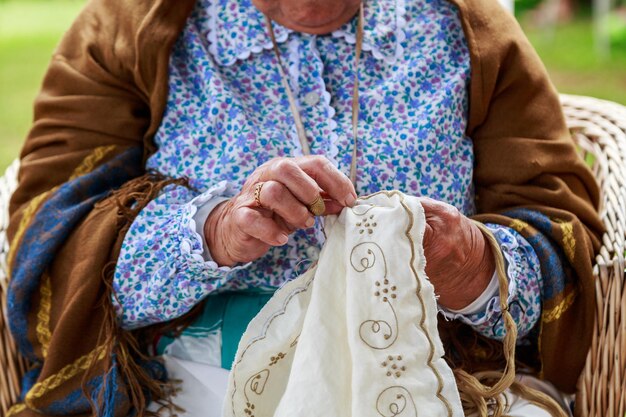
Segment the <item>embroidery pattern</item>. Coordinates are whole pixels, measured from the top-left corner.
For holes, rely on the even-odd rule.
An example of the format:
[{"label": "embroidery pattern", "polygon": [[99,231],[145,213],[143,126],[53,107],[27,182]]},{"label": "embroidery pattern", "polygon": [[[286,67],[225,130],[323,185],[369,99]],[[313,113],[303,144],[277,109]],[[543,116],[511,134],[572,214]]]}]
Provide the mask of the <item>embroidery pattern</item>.
[{"label": "embroidery pattern", "polygon": [[[265,324],[262,335],[252,340],[242,353],[232,368],[233,379],[234,388],[231,395],[231,405],[233,410],[235,410],[235,395],[237,391],[237,385],[235,376],[238,364],[242,361],[247,351],[255,344],[267,337],[267,331],[272,323],[276,318],[285,314],[288,305],[297,295],[308,290],[314,278],[310,278],[305,285],[294,290],[286,298],[281,309],[272,315]],[[244,408],[244,414],[250,417],[254,417],[254,403],[249,400],[248,391],[257,395],[261,395],[269,378],[270,372],[266,368],[248,379],[244,387],[244,395],[246,399],[246,408]],[[259,393],[259,379],[256,380],[257,383],[253,386],[254,378],[265,371],[268,372],[263,382],[262,387]],[[297,336],[290,345],[290,348],[294,348],[297,345],[299,336]]]},{"label": "embroidery pattern", "polygon": [[22,238],[25,232],[27,227],[41,206],[48,197],[51,194],[59,188],[54,186],[54,188],[35,197],[30,201],[24,210],[18,226],[17,230],[11,243],[7,259],[9,279],[11,278],[12,267],[14,259],[16,255],[18,245]]},{"label": "embroidery pattern", "polygon": [[[362,341],[371,348],[381,350],[386,349],[393,345],[397,339],[398,335],[398,323],[396,311],[388,297],[384,296],[379,299],[388,306],[393,316],[391,321],[376,319],[370,319],[362,322],[359,328],[359,335]],[[380,256],[384,270],[383,279],[383,283],[389,283],[387,276],[387,266],[384,254],[379,245],[373,242],[364,242],[354,247],[351,252],[350,261],[352,268],[356,271],[360,273],[372,268],[376,265],[376,252]],[[379,290],[377,297],[381,296]],[[376,281],[380,285],[380,281]]]},{"label": "embroidery pattern", "polygon": [[106,350],[104,345],[101,345],[89,353],[79,358],[74,362],[64,367],[57,373],[40,382],[36,383],[26,395],[25,400],[26,405],[32,409],[36,409],[33,403],[34,400],[41,397],[48,392],[58,387],[63,383],[88,369],[88,368],[93,361],[100,361],[105,357]]},{"label": "embroidery pattern", "polygon": [[563,221],[559,219],[555,219],[559,224],[561,228],[563,236],[562,235],[563,246],[567,257],[570,262],[574,263],[575,259],[576,242],[574,237],[573,226],[572,222],[567,221]]},{"label": "embroidery pattern", "polygon": [[37,339],[41,346],[43,359],[47,357],[47,352],[51,338],[51,334],[49,326],[52,293],[50,277],[48,274],[44,274],[40,288],[40,308],[37,314],[38,323],[36,327]]},{"label": "embroidery pattern", "polygon": [[76,167],[71,176],[69,180],[72,180],[89,173],[111,152],[118,147],[115,145],[110,145],[106,146],[101,146],[94,149],[92,153],[85,157],[83,161]]},{"label": "embroidery pattern", "polygon": [[[419,327],[427,339],[429,344],[429,352],[427,360],[427,366],[431,369],[437,380],[437,398],[442,402],[446,409],[449,417],[452,417],[452,409],[448,400],[442,395],[443,387],[443,378],[435,367],[433,363],[435,355],[435,348],[433,340],[426,327],[426,312],[425,303],[421,295],[422,287],[419,277],[414,265],[416,258],[414,246],[414,242],[411,236],[411,231],[414,225],[414,214],[404,200],[404,196],[399,191],[382,191],[361,199],[366,201],[379,194],[383,194],[390,198],[395,195],[399,197],[399,201],[407,216],[408,224],[405,231],[405,235],[409,242],[409,246],[411,251],[410,269],[415,278],[417,289],[416,293],[421,309],[423,313],[419,325]],[[384,417],[389,416],[398,416],[406,410],[406,406],[407,397],[401,394],[396,394],[396,400],[401,400],[404,402],[389,402],[388,407],[381,410],[380,405],[382,399],[386,400],[389,392],[393,389],[406,391],[408,397],[412,402],[412,398],[406,388],[399,386],[395,386],[389,388],[381,393],[377,402],[377,409],[380,415]],[[414,403],[412,403],[414,412],[413,415],[417,416],[417,410]],[[387,269],[385,264],[385,276]]]},{"label": "embroidery pattern", "polygon": [[356,226],[360,228],[359,230],[359,234],[363,234],[366,230],[368,232],[367,233],[371,235],[376,227],[377,227],[377,223],[374,221],[374,217],[375,216],[371,215],[369,217],[361,222],[356,223]]},{"label": "embroidery pattern", "polygon": [[281,352],[280,352],[276,355],[271,357],[270,360],[269,366],[272,366],[277,364],[280,360],[285,358],[286,354]]},{"label": "embroidery pattern", "polygon": [[[393,314],[394,329],[385,320],[367,320],[360,325],[359,336],[364,343],[371,348],[379,350],[385,350],[392,346],[398,338],[399,330],[397,316],[391,300],[396,298],[395,291],[396,287],[389,282],[387,264],[384,252],[380,246],[374,242],[364,242],[355,246],[352,250],[350,260],[352,268],[357,272],[361,273],[376,266],[376,253],[378,253],[382,261],[383,271],[383,280],[376,280],[373,284],[375,290],[374,296],[378,300],[388,305]],[[401,415],[417,416],[417,410],[411,394],[404,386],[393,386],[387,388],[380,393],[376,402],[376,409],[382,417],[393,417]],[[357,228],[362,227],[358,232],[362,236],[367,229],[367,235],[371,236],[376,226],[373,214],[368,215],[369,211],[376,206],[373,206],[362,214],[357,213],[353,210],[357,216],[366,217],[361,221],[356,223]],[[398,365],[394,363],[394,356],[389,355],[382,365],[389,368],[386,374],[390,376],[395,373],[396,377],[400,377],[403,370],[398,370]],[[382,333],[384,343],[380,343],[375,337]],[[399,354],[396,359],[401,360],[402,358]]]},{"label": "embroidery pattern", "polygon": [[515,230],[519,233],[521,233],[529,226],[528,223],[518,219],[513,219],[510,224],[510,227]]},{"label": "embroidery pattern", "polygon": [[255,409],[255,405],[250,399],[247,392],[253,393],[257,395],[262,395],[264,391],[266,385],[269,379],[270,371],[265,369],[251,376],[246,383],[244,389],[244,395],[246,399],[246,407],[243,412],[250,417],[255,417],[254,411]]},{"label": "embroidery pattern", "polygon": [[384,390],[379,396],[376,403],[376,409],[379,414],[384,417],[409,416],[417,417],[417,409],[414,401],[409,391],[405,388],[401,386],[393,386]]},{"label": "embroidery pattern", "polygon": [[7,417],[10,417],[23,411],[27,408],[25,404],[21,403],[22,404],[17,404],[13,406],[8,410]]},{"label": "embroidery pattern", "polygon": [[[416,279],[415,293],[418,303],[415,308],[422,312],[420,320],[414,320],[414,326],[406,326],[406,334],[413,336],[415,331],[425,339],[423,360],[426,366],[423,372],[432,372],[435,378],[431,384],[433,399],[441,403],[444,415],[451,417],[453,413],[451,404],[444,394],[444,378],[437,365],[439,359],[435,345],[435,334],[430,334],[431,324],[426,308],[432,306],[422,293],[422,284],[418,275],[418,257],[414,239],[415,216],[400,192],[380,192],[364,199],[380,194],[396,200],[402,208],[397,240],[403,241],[402,233],[406,236],[408,246],[405,257],[409,264],[408,270],[404,264],[398,266],[385,256],[386,247],[373,241],[378,237],[376,231],[360,233],[357,224],[365,225],[365,218],[372,224],[376,216],[372,206],[358,206],[353,210],[358,219],[347,226],[357,239],[349,252],[348,267],[350,285],[366,286],[365,295],[370,297],[371,306],[356,313],[366,315],[364,321],[356,317],[350,321],[356,341],[361,340],[366,350],[371,349],[377,359],[371,363],[373,375],[379,375],[386,379],[378,379],[383,385],[377,387],[363,406],[371,408],[371,413],[384,417],[418,417],[417,406],[411,390],[414,385],[409,380],[405,381],[407,369],[412,362],[404,360],[413,355],[393,348],[394,344],[399,345],[400,328],[398,314],[399,302],[408,296],[413,304],[413,293],[402,293],[398,291],[402,281],[393,277],[395,268],[399,267],[411,274],[402,276],[403,281]],[[281,309],[264,320],[261,335],[249,340],[233,367],[231,402],[234,415],[254,417],[263,412],[260,396],[269,395],[271,384],[280,384],[280,367],[297,343],[299,336],[281,342],[290,347],[279,348],[269,355],[269,361],[242,376],[243,388],[237,391],[237,377],[238,367],[252,346],[266,337],[274,320],[285,313],[290,302],[297,299],[296,295],[310,290],[310,284],[315,280],[314,276],[303,286],[290,290],[285,294]],[[372,310],[377,317],[371,318],[367,316]],[[245,365],[255,367],[251,362]]]},{"label": "embroidery pattern", "polygon": [[573,290],[556,306],[549,310],[544,310],[542,317],[542,322],[545,324],[559,319],[563,313],[569,309],[574,302],[577,295],[577,291]]},{"label": "embroidery pattern", "polygon": [[398,378],[406,371],[406,366],[402,365],[403,359],[401,355],[394,356],[390,355],[381,364],[386,370],[386,376]]}]

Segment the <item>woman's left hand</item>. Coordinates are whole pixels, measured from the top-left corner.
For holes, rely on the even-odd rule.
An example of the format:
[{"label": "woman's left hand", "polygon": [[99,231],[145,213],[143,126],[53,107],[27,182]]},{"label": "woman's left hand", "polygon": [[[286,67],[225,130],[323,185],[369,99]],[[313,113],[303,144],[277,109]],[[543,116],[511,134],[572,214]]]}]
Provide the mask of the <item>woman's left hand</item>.
[{"label": "woman's left hand", "polygon": [[479,297],[486,288],[492,278],[495,268],[495,261],[491,250],[480,229],[468,218],[462,214],[454,207],[448,204],[428,198],[421,198],[420,200],[425,211],[426,225],[423,243],[426,261],[426,273],[434,287],[440,305],[450,309],[459,310],[470,304]]}]

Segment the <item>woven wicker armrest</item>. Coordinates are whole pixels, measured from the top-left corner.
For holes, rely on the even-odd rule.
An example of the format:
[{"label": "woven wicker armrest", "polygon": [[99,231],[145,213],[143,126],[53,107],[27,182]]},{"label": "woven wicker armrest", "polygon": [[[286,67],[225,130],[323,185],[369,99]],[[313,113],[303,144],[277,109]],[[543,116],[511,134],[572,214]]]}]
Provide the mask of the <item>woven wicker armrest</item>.
[{"label": "woven wicker armrest", "polygon": [[[626,107],[606,101],[585,97],[561,95],[562,102],[568,125],[583,157],[588,161],[601,188],[601,215],[607,231],[603,239],[603,246],[597,258],[595,267],[597,307],[592,345],[588,355],[585,368],[579,380],[577,398],[582,410],[582,417],[626,417],[626,285],[625,278],[626,208]],[[6,302],[7,280],[6,268],[8,209],[9,198],[16,185],[18,162],[11,164],[0,181],[0,416],[4,416],[18,397],[21,378],[26,368],[24,360],[19,355],[7,327]]]},{"label": "woven wicker armrest", "polygon": [[607,232],[603,237],[603,246],[596,260],[594,271],[596,278],[596,320],[591,348],[588,355],[585,368],[579,380],[577,398],[585,417],[626,417],[626,292],[625,283],[626,203],[626,107],[611,102],[586,97],[562,95],[561,100],[570,131],[580,147],[581,154],[590,164],[601,189],[601,216]]},{"label": "woven wicker armrest", "polygon": [[16,186],[17,182],[18,161],[14,161],[6,171],[4,176],[0,178],[0,416],[6,416],[8,409],[18,397],[20,392],[21,378],[26,369],[26,363],[18,353],[15,343],[12,338],[8,327],[6,297],[8,281],[6,260],[9,246],[6,234],[9,219],[8,211],[9,198]]}]

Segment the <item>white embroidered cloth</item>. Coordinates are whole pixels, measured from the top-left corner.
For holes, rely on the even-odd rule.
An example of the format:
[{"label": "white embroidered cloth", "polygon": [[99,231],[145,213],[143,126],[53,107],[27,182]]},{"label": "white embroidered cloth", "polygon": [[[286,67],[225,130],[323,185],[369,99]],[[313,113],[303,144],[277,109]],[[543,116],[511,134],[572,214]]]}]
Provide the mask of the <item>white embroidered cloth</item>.
[{"label": "white embroidered cloth", "polygon": [[418,199],[395,192],[383,192],[361,199],[354,208],[344,210],[339,217],[328,218],[326,222],[327,241],[321,253],[317,266],[280,289],[250,324],[240,343],[230,377],[224,405],[224,417],[319,417],[380,417],[462,417],[463,412],[452,371],[442,358],[444,351],[437,330],[437,311],[433,288],[426,277],[422,241],[425,224],[424,213]]}]

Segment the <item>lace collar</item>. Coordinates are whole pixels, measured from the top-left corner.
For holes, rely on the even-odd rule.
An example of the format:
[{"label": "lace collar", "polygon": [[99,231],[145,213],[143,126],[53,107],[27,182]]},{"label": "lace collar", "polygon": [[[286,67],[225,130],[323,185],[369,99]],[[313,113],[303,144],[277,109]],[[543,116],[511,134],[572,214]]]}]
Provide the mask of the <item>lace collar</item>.
[{"label": "lace collar", "polygon": [[[208,30],[209,50],[218,64],[228,66],[239,60],[247,59],[251,54],[272,48],[272,43],[267,32],[263,15],[256,9],[250,0],[206,0],[208,19]],[[366,0],[364,7],[365,22],[363,50],[371,52],[375,58],[391,62],[395,61],[403,52],[401,43],[405,40],[404,28],[406,24],[405,15],[405,0]],[[332,33],[332,36],[344,39],[351,44],[355,43],[356,26],[357,22],[355,18]],[[293,31],[275,23],[275,34],[278,43],[284,43]]]}]

